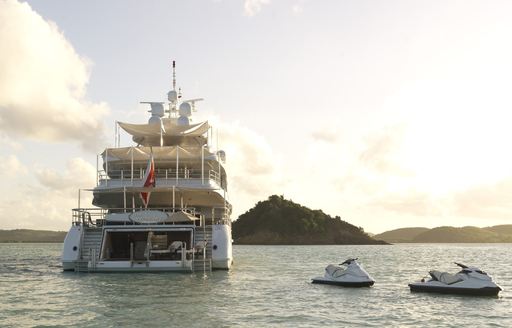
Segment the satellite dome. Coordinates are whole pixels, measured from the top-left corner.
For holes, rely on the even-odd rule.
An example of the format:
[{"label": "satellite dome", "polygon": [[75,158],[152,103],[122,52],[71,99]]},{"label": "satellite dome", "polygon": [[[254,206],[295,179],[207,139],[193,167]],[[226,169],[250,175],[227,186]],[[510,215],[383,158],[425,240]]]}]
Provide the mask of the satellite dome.
[{"label": "satellite dome", "polygon": [[192,115],[192,107],[190,103],[186,102],[183,102],[179,107],[179,114],[180,116],[189,117]]},{"label": "satellite dome", "polygon": [[178,94],[177,91],[173,90],[172,90],[170,91],[169,91],[167,95],[168,97],[169,102],[174,103],[176,103],[178,98]]},{"label": "satellite dome", "polygon": [[164,113],[164,108],[162,103],[150,102],[151,107],[150,114],[151,112],[152,116],[163,117],[165,112]]},{"label": "satellite dome", "polygon": [[152,124],[150,125],[156,124],[160,125],[161,123],[161,118],[157,116],[151,116],[148,121],[148,124]]},{"label": "satellite dome", "polygon": [[182,126],[186,126],[190,124],[189,119],[188,117],[184,116],[180,116],[177,121],[177,125]]}]

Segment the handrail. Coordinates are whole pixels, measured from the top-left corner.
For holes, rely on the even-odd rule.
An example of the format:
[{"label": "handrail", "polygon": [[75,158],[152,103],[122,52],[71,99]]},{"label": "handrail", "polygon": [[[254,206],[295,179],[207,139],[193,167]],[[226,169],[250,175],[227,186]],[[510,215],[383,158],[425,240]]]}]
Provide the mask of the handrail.
[{"label": "handrail", "polygon": [[[133,208],[111,208],[107,209],[99,208],[73,208],[72,211],[72,225],[91,226],[97,226],[103,222],[97,220],[104,220],[107,214],[122,213],[129,213],[133,211]],[[160,208],[148,208],[148,210],[153,210],[165,212],[176,212],[183,211],[189,214],[194,216],[199,215],[194,207],[188,207],[184,208],[176,207],[162,207]],[[134,209],[137,210],[142,210],[140,209]]]},{"label": "handrail", "polygon": [[[181,169],[177,170],[178,174],[176,174],[176,169],[156,169],[155,176],[157,180],[176,180],[176,177],[181,180],[182,179],[202,179],[202,175],[201,170],[193,169]],[[121,170],[109,170],[108,174],[103,170],[98,170],[98,181],[118,179],[122,181],[127,180],[143,180],[142,179],[145,173],[145,169],[137,170],[133,170],[133,179],[132,178],[132,171],[120,169]],[[221,179],[220,175],[217,171],[213,170],[205,170],[205,177],[220,183]]]},{"label": "handrail", "polygon": [[[107,214],[124,213],[130,213],[135,209],[131,208],[112,208],[108,209],[98,208],[74,208],[72,211],[72,224],[76,226],[88,226],[97,227],[102,226],[103,223]],[[184,208],[178,207],[161,207],[157,208],[149,208],[146,210],[151,210],[160,211],[168,213],[183,211],[193,216],[198,216],[202,217],[201,222],[202,225],[206,225],[206,221],[203,215],[197,211],[195,207],[188,207]],[[216,210],[222,209],[222,213],[215,213],[216,215],[211,219],[212,224],[224,224],[231,225],[231,221],[229,217],[229,208],[216,207]],[[138,211],[143,209],[137,208]]]}]

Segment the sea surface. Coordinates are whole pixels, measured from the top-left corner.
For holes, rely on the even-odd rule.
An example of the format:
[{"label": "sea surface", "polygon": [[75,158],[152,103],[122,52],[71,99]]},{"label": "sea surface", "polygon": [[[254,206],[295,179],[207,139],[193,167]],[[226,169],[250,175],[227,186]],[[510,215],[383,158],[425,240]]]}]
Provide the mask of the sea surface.
[{"label": "sea surface", "polygon": [[[256,327],[490,327],[512,327],[512,244],[405,244],[381,246],[234,246],[235,265],[231,271],[216,271],[207,274],[161,273],[113,273],[95,274],[62,272],[60,265],[61,244],[0,244],[0,327]],[[454,261],[477,266],[491,274],[504,289],[498,297],[473,297],[410,293],[407,283],[419,280],[431,269],[455,271]],[[328,263],[340,263],[348,257],[358,257],[365,268],[376,280],[374,287],[354,289],[309,283],[311,278],[323,274],[324,268]]]}]

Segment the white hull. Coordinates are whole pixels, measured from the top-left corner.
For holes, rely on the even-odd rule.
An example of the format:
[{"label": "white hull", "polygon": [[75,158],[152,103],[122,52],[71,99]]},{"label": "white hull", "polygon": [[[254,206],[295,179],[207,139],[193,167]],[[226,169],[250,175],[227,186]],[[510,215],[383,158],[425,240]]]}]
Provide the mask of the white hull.
[{"label": "white hull", "polygon": [[[131,226],[108,226],[101,228],[86,228],[79,226],[73,226],[68,233],[64,241],[62,263],[63,271],[104,272],[190,272],[214,269],[229,270],[233,262],[232,251],[231,226],[218,224],[194,230],[192,226],[180,225],[164,226],[166,225],[148,226],[139,225]],[[207,243],[206,260],[203,253],[197,255],[191,247],[182,252],[178,250],[177,255],[181,258],[172,260],[151,259],[151,257],[130,260],[112,259],[105,259],[106,255],[109,251],[107,243],[109,233],[132,233],[146,234],[150,231],[170,233],[189,233],[195,240],[189,242],[190,246],[206,238]],[[145,248],[143,253],[147,254]]]}]

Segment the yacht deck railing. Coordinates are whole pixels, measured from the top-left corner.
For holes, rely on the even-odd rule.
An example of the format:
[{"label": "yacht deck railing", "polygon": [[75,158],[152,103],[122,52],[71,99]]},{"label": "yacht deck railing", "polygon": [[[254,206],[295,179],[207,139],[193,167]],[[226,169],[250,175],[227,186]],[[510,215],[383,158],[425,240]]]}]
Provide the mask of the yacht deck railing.
[{"label": "yacht deck railing", "polygon": [[[137,211],[144,211],[144,209],[124,208],[112,208],[108,209],[98,208],[76,208],[72,210],[72,225],[81,226],[102,227],[106,222],[106,215],[115,213],[119,214],[126,213],[131,213]],[[182,211],[200,219],[205,224],[210,222],[213,224],[227,224],[232,225],[228,215],[228,208],[223,208],[223,212],[207,220],[193,207],[182,208],[174,207],[163,207],[161,208],[149,208],[146,210],[159,211],[167,213],[172,213]],[[221,209],[220,207],[215,209]]]},{"label": "yacht deck railing", "polygon": [[[202,180],[203,185],[205,180],[212,180],[221,186],[221,178],[219,173],[214,170],[205,170],[203,175],[202,170],[188,169],[155,169],[155,176],[156,180],[193,180],[191,179]],[[123,170],[109,170],[108,173],[103,170],[98,171],[98,184],[102,181],[106,181],[116,179],[123,181],[129,180],[130,181],[137,181],[142,180],[145,174],[145,169],[141,168],[133,171],[129,169]]]}]

